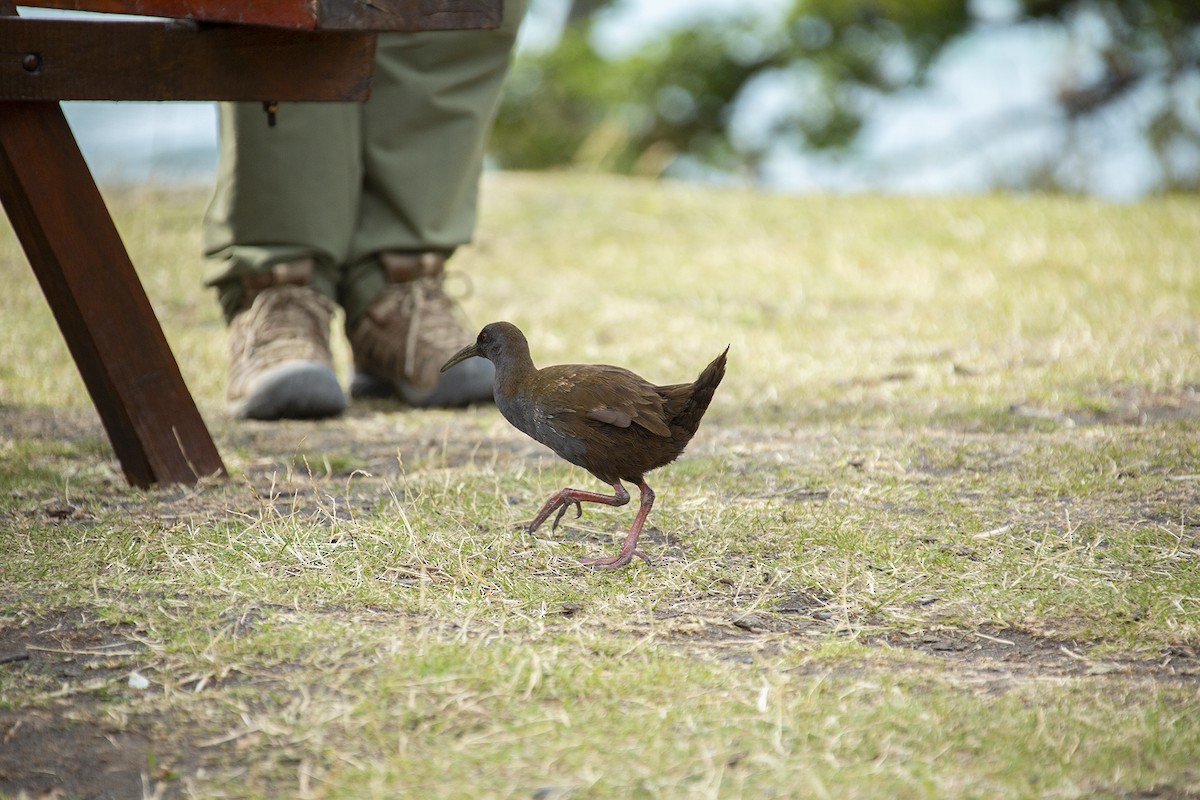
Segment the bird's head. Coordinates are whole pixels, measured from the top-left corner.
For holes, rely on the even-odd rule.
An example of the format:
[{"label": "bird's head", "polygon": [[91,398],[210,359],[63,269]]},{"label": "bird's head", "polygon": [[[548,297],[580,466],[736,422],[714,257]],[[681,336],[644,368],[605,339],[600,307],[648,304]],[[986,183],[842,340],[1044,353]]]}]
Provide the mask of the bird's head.
[{"label": "bird's head", "polygon": [[441,373],[470,357],[481,357],[489,360],[498,367],[514,360],[524,361],[529,359],[528,343],[523,333],[514,325],[508,322],[501,321],[488,324],[479,333],[475,342],[461,349],[442,366]]}]

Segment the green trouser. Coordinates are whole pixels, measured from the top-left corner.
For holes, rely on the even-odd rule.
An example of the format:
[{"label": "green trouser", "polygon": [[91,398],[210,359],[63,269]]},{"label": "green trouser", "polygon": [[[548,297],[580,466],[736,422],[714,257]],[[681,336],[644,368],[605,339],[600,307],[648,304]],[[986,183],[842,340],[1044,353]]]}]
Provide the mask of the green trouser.
[{"label": "green trouser", "polygon": [[279,105],[275,127],[269,127],[262,103],[222,103],[219,108],[220,140],[216,191],[204,219],[204,254],[220,262],[205,283],[216,288],[227,320],[242,307],[243,276],[268,269],[275,263],[310,257],[317,263],[313,287],[343,306],[349,323],[356,321],[387,283],[375,256],[382,251],[451,251],[472,238],[486,137],[496,110],[525,0],[505,0],[505,21],[498,31],[461,31],[379,35],[371,97],[366,103],[287,103]]}]

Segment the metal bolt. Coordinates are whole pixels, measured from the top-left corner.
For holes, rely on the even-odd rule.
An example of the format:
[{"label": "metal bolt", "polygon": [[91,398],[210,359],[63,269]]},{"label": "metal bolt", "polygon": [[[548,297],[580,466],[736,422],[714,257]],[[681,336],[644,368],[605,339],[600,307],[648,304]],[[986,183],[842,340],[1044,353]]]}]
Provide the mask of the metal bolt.
[{"label": "metal bolt", "polygon": [[42,59],[39,53],[25,53],[21,59],[21,66],[28,72],[36,72],[42,67]]}]

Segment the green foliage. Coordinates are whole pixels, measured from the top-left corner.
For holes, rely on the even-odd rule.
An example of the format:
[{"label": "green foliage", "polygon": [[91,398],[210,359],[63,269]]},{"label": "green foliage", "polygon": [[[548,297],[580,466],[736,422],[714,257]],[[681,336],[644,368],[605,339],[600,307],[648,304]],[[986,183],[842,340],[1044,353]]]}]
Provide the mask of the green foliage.
[{"label": "green foliage", "polygon": [[[802,149],[848,148],[879,97],[919,84],[945,48],[980,25],[961,0],[797,0],[780,21],[745,13],[737,18],[697,23],[676,31],[630,55],[607,61],[591,43],[593,15],[581,14],[567,27],[556,50],[518,58],[496,127],[492,152],[504,167],[523,169],[571,166],[633,174],[659,175],[678,154],[719,170],[753,172],[772,143],[782,140]],[[1097,50],[1096,73],[1062,88],[1059,99],[1067,120],[1080,119],[1105,108],[1142,84],[1174,85],[1200,70],[1200,4],[1187,0],[1025,0],[1004,24],[1044,23],[1057,26],[1071,37],[1085,16],[1102,27],[1108,39]],[[796,89],[795,106],[774,118],[771,142],[737,142],[729,124],[748,88],[761,79],[783,79]],[[1164,155],[1178,140],[1200,141],[1200,132],[1174,104],[1166,103],[1146,134],[1151,144]]]},{"label": "green foliage", "polygon": [[728,54],[730,32],[701,28],[684,31],[662,47],[654,47],[615,63],[601,59],[589,44],[585,26],[568,27],[558,47],[548,54],[520,60],[514,68],[493,137],[493,150],[503,165],[520,168],[542,168],[573,164],[622,173],[658,172],[667,157],[677,152],[701,153],[710,164],[732,165],[732,152],[723,134],[730,100],[764,62],[737,64]]}]

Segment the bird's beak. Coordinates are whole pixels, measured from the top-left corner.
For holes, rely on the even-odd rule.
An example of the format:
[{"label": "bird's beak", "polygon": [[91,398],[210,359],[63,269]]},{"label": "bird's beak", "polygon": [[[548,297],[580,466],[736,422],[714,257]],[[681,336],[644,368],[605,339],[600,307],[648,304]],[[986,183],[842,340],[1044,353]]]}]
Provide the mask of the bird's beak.
[{"label": "bird's beak", "polygon": [[453,366],[471,357],[480,356],[480,350],[475,342],[463,348],[448,360],[441,368],[440,372],[444,373]]}]

